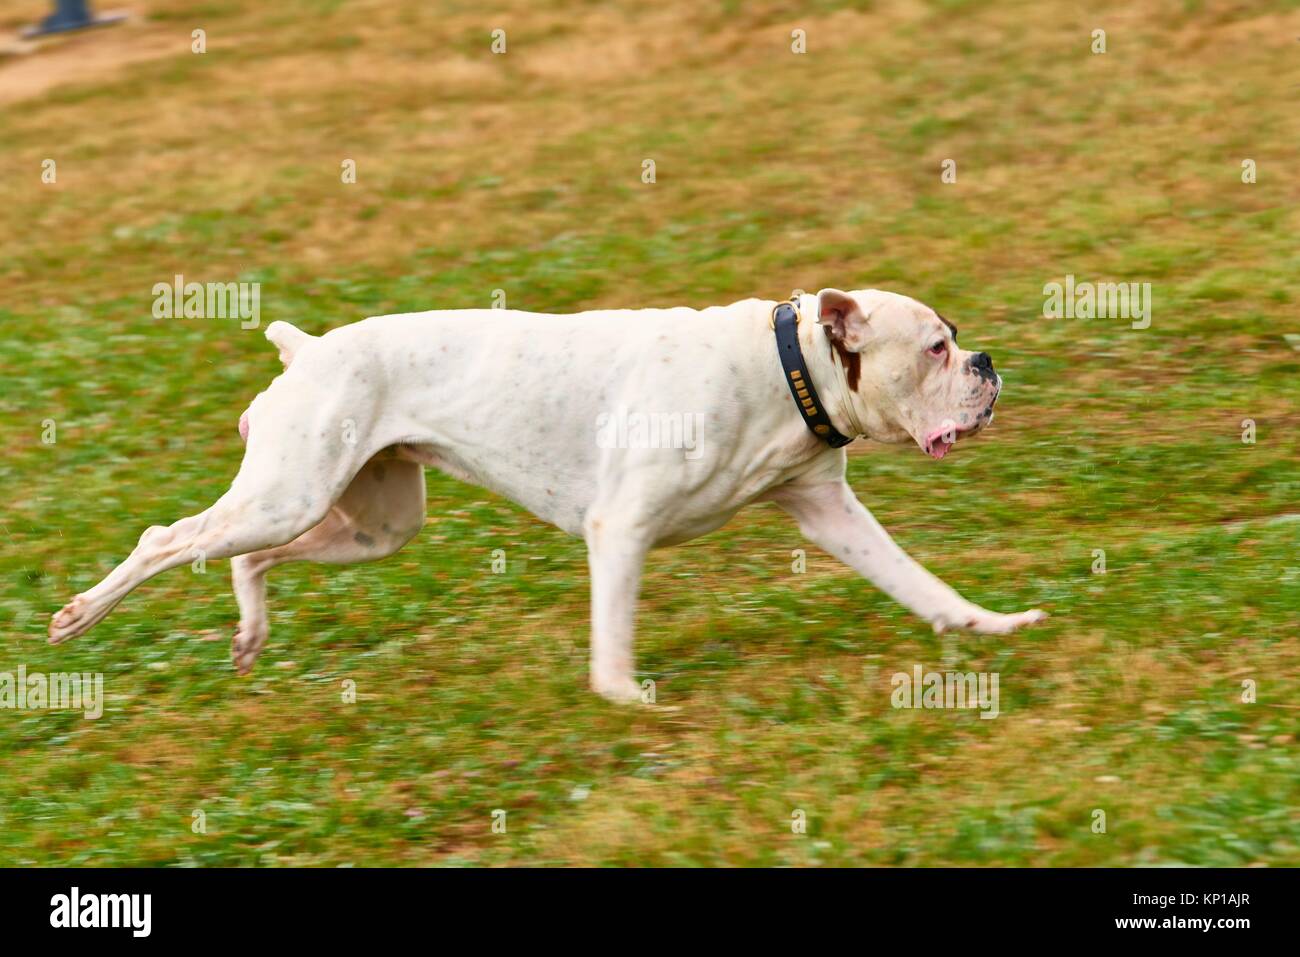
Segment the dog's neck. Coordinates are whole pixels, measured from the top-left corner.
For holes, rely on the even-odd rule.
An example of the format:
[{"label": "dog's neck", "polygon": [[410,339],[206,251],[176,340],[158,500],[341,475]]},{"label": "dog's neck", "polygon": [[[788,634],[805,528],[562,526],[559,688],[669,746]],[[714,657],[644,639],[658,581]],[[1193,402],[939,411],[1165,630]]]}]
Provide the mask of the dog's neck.
[{"label": "dog's neck", "polygon": [[833,425],[841,434],[854,438],[865,437],[866,431],[862,424],[865,419],[865,408],[859,395],[849,387],[848,372],[818,320],[817,296],[805,293],[796,298],[800,320],[798,328],[800,347],[814,386]]}]

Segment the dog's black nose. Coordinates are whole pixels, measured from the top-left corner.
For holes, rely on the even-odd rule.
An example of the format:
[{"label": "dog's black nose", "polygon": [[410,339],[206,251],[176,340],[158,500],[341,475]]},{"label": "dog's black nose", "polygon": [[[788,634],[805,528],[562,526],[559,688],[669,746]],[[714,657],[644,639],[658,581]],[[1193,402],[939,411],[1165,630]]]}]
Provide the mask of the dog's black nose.
[{"label": "dog's black nose", "polygon": [[979,374],[985,376],[989,376],[993,375],[993,363],[988,353],[980,352],[971,356],[971,367]]}]

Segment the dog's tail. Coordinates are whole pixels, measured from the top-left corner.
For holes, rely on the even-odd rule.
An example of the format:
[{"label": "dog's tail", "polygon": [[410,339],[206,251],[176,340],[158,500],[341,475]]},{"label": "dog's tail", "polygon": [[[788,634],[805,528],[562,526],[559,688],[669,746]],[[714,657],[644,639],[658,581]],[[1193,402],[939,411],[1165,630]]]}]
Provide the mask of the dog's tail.
[{"label": "dog's tail", "polygon": [[279,348],[279,357],[285,368],[289,367],[295,356],[304,345],[317,338],[298,329],[285,321],[278,320],[271,323],[266,327],[265,334],[266,338]]}]

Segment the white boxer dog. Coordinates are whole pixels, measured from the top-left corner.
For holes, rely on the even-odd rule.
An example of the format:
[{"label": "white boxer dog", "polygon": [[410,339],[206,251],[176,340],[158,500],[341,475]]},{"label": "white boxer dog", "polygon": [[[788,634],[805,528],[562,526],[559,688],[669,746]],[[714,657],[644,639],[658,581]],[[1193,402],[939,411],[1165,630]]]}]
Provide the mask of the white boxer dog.
[{"label": "white boxer dog", "polygon": [[425,522],[425,466],[492,489],[587,543],[592,592],[591,688],[612,700],[637,700],[632,651],[635,610],[644,559],[649,548],[684,542],[719,528],[748,503],[771,500],[793,516],[804,535],[935,627],[1003,634],[1045,618],[1039,609],[1003,615],[970,603],[898,547],[845,483],[846,454],[839,445],[859,436],[893,444],[912,441],[935,460],[988,423],[1002,384],[987,355],[958,348],[955,328],[926,305],[890,292],[825,290],[780,303],[752,298],[721,307],[590,311],[562,316],[493,309],[440,311],[373,317],[314,337],[280,321],[265,330],[286,368],[240,417],[246,452],[230,489],[203,513],[147,529],[126,561],[52,617],[48,638],[55,644],[82,634],[106,616],[123,597],[150,577],[197,558],[230,558],[240,619],[231,650],[237,671],[248,673],[268,637],[264,574],[284,561],[365,562],[393,555]]}]

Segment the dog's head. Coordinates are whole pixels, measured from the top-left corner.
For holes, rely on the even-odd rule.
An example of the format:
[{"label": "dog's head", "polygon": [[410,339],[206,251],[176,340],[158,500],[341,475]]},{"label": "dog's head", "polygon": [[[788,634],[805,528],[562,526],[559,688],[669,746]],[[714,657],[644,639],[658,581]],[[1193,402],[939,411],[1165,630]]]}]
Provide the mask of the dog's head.
[{"label": "dog's head", "polygon": [[876,290],[843,291],[825,288],[817,294],[818,319],[845,369],[858,418],[869,438],[886,442],[915,441],[925,453],[941,459],[958,438],[975,434],[992,420],[993,408],[1003,383],[987,353],[975,353],[958,348],[956,327],[925,305],[902,295]]}]

